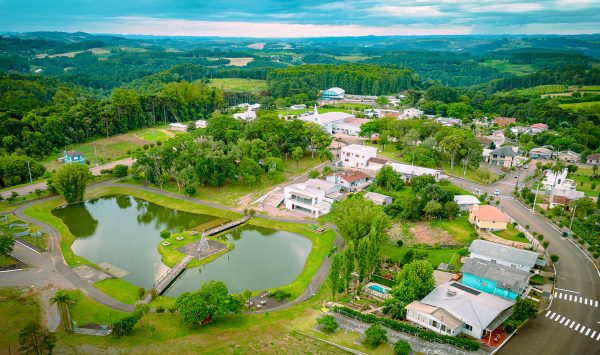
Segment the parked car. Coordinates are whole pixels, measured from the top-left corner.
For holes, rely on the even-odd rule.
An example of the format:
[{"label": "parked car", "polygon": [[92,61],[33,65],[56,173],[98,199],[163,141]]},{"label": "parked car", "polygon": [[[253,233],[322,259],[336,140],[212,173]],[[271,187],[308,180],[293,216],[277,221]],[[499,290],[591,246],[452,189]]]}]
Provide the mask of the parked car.
[{"label": "parked car", "polygon": [[500,190],[499,189],[495,189],[493,193],[495,196],[501,195],[500,194]]}]

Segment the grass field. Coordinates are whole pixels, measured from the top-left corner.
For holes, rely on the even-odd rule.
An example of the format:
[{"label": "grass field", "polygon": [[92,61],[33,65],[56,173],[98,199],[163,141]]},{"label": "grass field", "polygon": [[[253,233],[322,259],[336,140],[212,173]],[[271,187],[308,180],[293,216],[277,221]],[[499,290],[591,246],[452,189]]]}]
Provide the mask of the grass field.
[{"label": "grass field", "polygon": [[600,193],[600,178],[592,179],[591,175],[586,175],[580,174],[579,170],[574,174],[569,174],[568,178],[575,180],[577,183],[576,189],[584,192],[586,196],[598,196],[598,193]]},{"label": "grass field", "polygon": [[423,252],[427,254],[426,258],[433,266],[435,268],[441,263],[450,263],[460,270],[460,257],[457,253],[457,249],[425,249],[409,247],[398,247],[397,245],[390,243],[385,243],[381,246],[380,255],[386,258],[390,258],[395,261],[401,260],[409,250],[413,250],[413,252]]},{"label": "grass field", "polygon": [[[20,331],[28,322],[32,321],[36,322],[40,320],[40,309],[37,300],[37,295],[33,294],[23,294],[22,291],[16,288],[0,288],[0,332],[3,336],[0,336],[0,352],[4,354],[17,353],[18,343],[18,336]],[[11,350],[9,353],[9,346]]]},{"label": "grass field", "polygon": [[265,80],[248,79],[240,78],[219,78],[215,79],[211,79],[208,84],[209,86],[221,88],[223,91],[234,92],[258,94],[263,91],[267,90],[267,84]]},{"label": "grass field", "polygon": [[125,303],[132,304],[136,303],[140,299],[137,292],[138,288],[130,283],[124,280],[116,278],[117,279],[108,279],[100,281],[95,283],[94,286],[105,293],[118,300]]},{"label": "grass field", "polygon": [[447,220],[435,220],[430,222],[430,226],[435,227],[439,227],[443,229],[449,233],[456,241],[464,245],[469,245],[473,239],[470,235],[475,230],[468,220],[468,217],[465,215],[451,221]]},{"label": "grass field", "polygon": [[342,60],[350,62],[356,62],[368,59],[370,58],[369,56],[359,55],[343,55],[339,56],[334,56],[335,59]]},{"label": "grass field", "polygon": [[560,93],[568,91],[568,85],[541,85],[539,86],[532,87],[524,89],[516,90],[514,92],[524,95],[537,95],[555,93]]},{"label": "grass field", "polygon": [[536,70],[533,65],[527,64],[512,64],[507,61],[501,60],[487,60],[479,64],[495,68],[500,71],[509,73],[520,76],[529,74],[535,72]]},{"label": "grass field", "polygon": [[504,239],[512,241],[525,243],[529,243],[528,239],[527,238],[523,236],[524,237],[519,236],[519,231],[513,225],[509,223],[507,229],[500,231],[494,232],[492,233]]},{"label": "grass field", "polygon": [[577,111],[582,109],[597,108],[600,113],[600,101],[593,101],[589,102],[571,103],[559,104],[560,108],[567,109]]},{"label": "grass field", "polygon": [[[467,168],[465,175],[463,177],[463,166],[459,164],[455,163],[453,169],[450,168],[450,162],[442,162],[443,171],[448,175],[458,177],[479,183],[490,183],[495,180],[500,176],[488,170],[482,165],[476,170],[471,168]],[[482,181],[477,174],[478,171],[487,172],[491,173],[489,179]]]}]

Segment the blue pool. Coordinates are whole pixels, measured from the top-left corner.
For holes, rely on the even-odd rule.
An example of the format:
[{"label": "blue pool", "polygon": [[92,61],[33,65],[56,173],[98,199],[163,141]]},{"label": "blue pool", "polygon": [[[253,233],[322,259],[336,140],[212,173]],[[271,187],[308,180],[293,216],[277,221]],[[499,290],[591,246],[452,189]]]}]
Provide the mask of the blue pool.
[{"label": "blue pool", "polygon": [[382,294],[386,294],[388,293],[388,289],[382,287],[382,286],[374,284],[372,284],[368,286],[369,289]]}]

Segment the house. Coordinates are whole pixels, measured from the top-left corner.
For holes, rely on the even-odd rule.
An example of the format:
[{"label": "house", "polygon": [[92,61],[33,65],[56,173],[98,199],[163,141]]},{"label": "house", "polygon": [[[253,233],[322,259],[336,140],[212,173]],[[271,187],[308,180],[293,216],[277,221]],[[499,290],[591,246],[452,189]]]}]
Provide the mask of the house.
[{"label": "house", "polygon": [[554,155],[554,152],[550,149],[543,147],[538,147],[531,149],[529,152],[529,156],[533,159],[552,159]]},{"label": "house", "polygon": [[369,119],[359,118],[349,115],[353,117],[347,117],[341,122],[335,122],[333,125],[333,133],[338,134],[344,134],[354,136],[358,136],[361,130],[361,125],[370,121]]},{"label": "house", "polygon": [[442,172],[438,170],[406,164],[400,163],[391,163],[390,165],[394,171],[401,175],[407,183],[410,182],[410,179],[415,176],[430,175],[434,177],[437,182],[443,177]]},{"label": "house", "polygon": [[400,111],[391,109],[376,109],[374,110],[377,116],[377,117],[381,118],[386,117],[391,117],[395,118],[402,119]]},{"label": "house", "polygon": [[390,205],[393,201],[392,197],[378,193],[372,192],[367,192],[363,197],[368,200],[372,201],[373,203],[377,205],[386,206]]},{"label": "house", "polygon": [[540,133],[545,132],[548,128],[548,126],[546,124],[542,123],[537,123],[532,125],[531,125],[529,129],[529,132],[534,135]]},{"label": "house", "polygon": [[284,202],[286,209],[308,214],[312,217],[317,218],[330,212],[332,203],[341,198],[340,186],[326,181],[315,179],[310,179],[304,183],[299,183],[290,185],[284,187]]},{"label": "house", "polygon": [[365,173],[353,170],[348,170],[341,172],[332,174],[327,176],[326,181],[336,184],[341,186],[342,190],[347,191],[357,191],[366,187],[371,183],[370,177]]},{"label": "house", "polygon": [[64,157],[63,162],[66,163],[78,163],[83,164],[85,161],[84,155],[78,151],[72,150],[66,151],[65,149],[64,153]]},{"label": "house", "polygon": [[303,104],[297,104],[290,106],[290,109],[295,110],[302,110],[307,108],[307,105]]},{"label": "house", "polygon": [[488,158],[488,164],[493,165],[500,166],[504,168],[511,168],[513,165],[515,157],[519,156],[518,147],[505,146],[500,148],[493,150],[490,154]]},{"label": "house", "polygon": [[391,163],[387,160],[382,158],[375,157],[373,157],[369,159],[367,163],[368,165],[367,169],[374,171],[376,171],[380,170],[383,166],[388,165]]},{"label": "house", "polygon": [[478,198],[472,195],[455,195],[454,198],[454,202],[459,206],[462,211],[468,211],[469,207],[476,205],[480,205],[481,202],[478,199]]},{"label": "house", "polygon": [[493,231],[503,230],[507,228],[507,225],[510,220],[504,213],[494,206],[490,205],[477,205],[475,204],[468,208],[469,212],[469,222],[479,230],[483,229]]},{"label": "house", "polygon": [[564,151],[559,153],[558,153],[557,157],[560,161],[572,163],[576,163],[580,161],[581,159],[581,155],[575,152],[571,151]]},{"label": "house", "polygon": [[338,87],[332,87],[332,88],[325,90],[321,93],[321,100],[327,101],[332,100],[344,100],[345,90],[342,89]]},{"label": "house", "polygon": [[236,119],[247,121],[251,121],[255,120],[257,116],[255,111],[251,109],[250,110],[250,105],[247,110],[243,112],[233,114],[233,117]]},{"label": "house", "polygon": [[586,161],[587,164],[600,165],[600,153],[595,153],[597,154],[592,154],[587,156]]},{"label": "house", "polygon": [[206,128],[208,126],[208,122],[205,120],[197,120],[195,123],[196,128],[198,129],[202,128]]},{"label": "house", "polygon": [[479,339],[489,335],[511,315],[514,302],[485,292],[480,291],[460,283],[451,281],[436,288],[420,301],[414,301],[406,306],[406,319],[421,327],[444,335],[455,336],[463,334]]},{"label": "house", "polygon": [[402,110],[400,113],[400,118],[406,119],[413,118],[418,118],[424,115],[424,111],[420,110],[416,108],[409,108]]},{"label": "house", "polygon": [[545,190],[551,190],[555,188],[561,188],[571,190],[576,190],[576,182],[573,180],[567,179],[568,171],[566,168],[561,171],[556,173],[551,170],[546,170],[544,178],[542,182]]},{"label": "house", "polygon": [[300,115],[298,118],[303,121],[316,123],[322,126],[329,134],[339,133],[356,136],[360,133],[360,126],[369,120],[365,119],[360,119],[351,114],[343,112],[330,112],[319,114],[316,104],[312,113]]},{"label": "house", "polygon": [[508,125],[513,124],[516,122],[516,118],[504,117],[498,117],[493,120],[493,124],[495,124],[499,126],[499,127],[510,126]]},{"label": "house", "polygon": [[477,136],[476,138],[483,147],[484,148],[489,148],[490,146],[493,142],[492,140],[486,137],[481,136]]},{"label": "house", "polygon": [[521,270],[479,259],[473,258],[467,258],[461,269],[462,277],[462,283],[477,290],[512,300],[515,300],[525,292],[529,285],[530,272]]},{"label": "house", "polygon": [[493,149],[489,149],[483,148],[482,151],[482,156],[484,161],[488,161],[488,160]]},{"label": "house", "polygon": [[515,126],[510,128],[511,133],[518,135],[523,133],[527,133],[529,132],[529,128],[524,126]]},{"label": "house", "polygon": [[469,248],[470,258],[474,258],[487,261],[494,263],[529,272],[537,264],[543,264],[543,260],[538,261],[538,253],[491,242],[479,239],[473,241]]},{"label": "house", "polygon": [[500,147],[506,142],[506,138],[503,130],[496,130],[490,135],[489,135],[485,137],[489,139],[494,143],[495,147]]},{"label": "house", "polygon": [[187,132],[187,125],[180,123],[176,122],[174,123],[170,123],[169,126],[169,130],[174,131],[183,132]]},{"label": "house", "polygon": [[559,205],[563,205],[567,206],[571,204],[571,202],[585,197],[585,193],[582,191],[578,191],[574,189],[558,187],[546,195],[545,201],[551,209]]},{"label": "house", "polygon": [[463,123],[462,122],[460,119],[445,117],[439,117],[435,119],[436,122],[442,124],[442,125],[451,127],[452,126],[459,126]]},{"label": "house", "polygon": [[377,148],[373,147],[355,144],[351,144],[341,148],[341,162],[344,167],[361,168],[367,167],[369,158],[376,158]]}]

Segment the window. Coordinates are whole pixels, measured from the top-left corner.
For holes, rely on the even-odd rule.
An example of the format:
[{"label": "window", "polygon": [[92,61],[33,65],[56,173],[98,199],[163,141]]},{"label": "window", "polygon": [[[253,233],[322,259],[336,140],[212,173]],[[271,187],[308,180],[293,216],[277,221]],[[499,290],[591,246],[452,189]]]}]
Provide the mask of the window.
[{"label": "window", "polygon": [[465,323],[465,329],[469,331],[473,331],[471,330],[473,329],[471,325]]}]

